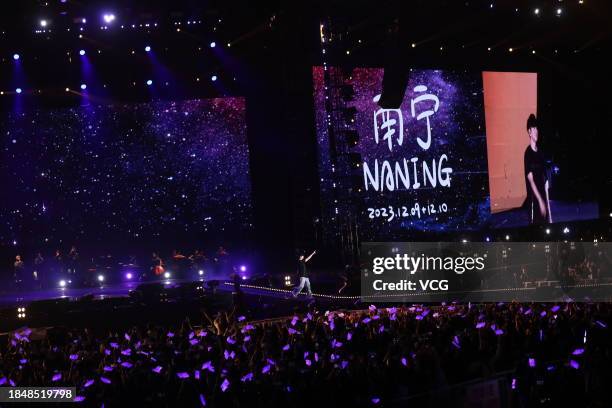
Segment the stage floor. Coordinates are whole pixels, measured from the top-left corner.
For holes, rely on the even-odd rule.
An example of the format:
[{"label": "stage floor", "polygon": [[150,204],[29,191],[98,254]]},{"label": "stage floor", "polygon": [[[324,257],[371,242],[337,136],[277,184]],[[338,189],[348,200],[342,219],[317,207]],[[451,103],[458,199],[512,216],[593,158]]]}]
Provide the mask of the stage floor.
[{"label": "stage floor", "polygon": [[[155,283],[163,283],[169,287],[186,283],[194,282],[189,280],[185,280],[169,279],[171,280],[144,282],[123,282],[113,283],[96,287],[80,287],[50,288],[35,290],[29,290],[18,292],[0,292],[0,309],[16,307],[27,307],[30,303],[42,300],[61,299],[78,300],[86,296],[93,296],[93,298],[98,300],[116,297],[128,297],[130,291],[136,289],[140,284]],[[282,299],[289,297],[292,288],[271,288],[252,285],[246,283],[241,286],[243,292],[247,294]],[[338,296],[334,294],[315,293],[314,298],[320,301],[344,300],[346,301],[357,300],[359,296]],[[231,292],[234,288],[233,283],[226,282],[219,285],[217,290],[227,292]],[[307,297],[302,293],[297,299],[304,299]]]}]

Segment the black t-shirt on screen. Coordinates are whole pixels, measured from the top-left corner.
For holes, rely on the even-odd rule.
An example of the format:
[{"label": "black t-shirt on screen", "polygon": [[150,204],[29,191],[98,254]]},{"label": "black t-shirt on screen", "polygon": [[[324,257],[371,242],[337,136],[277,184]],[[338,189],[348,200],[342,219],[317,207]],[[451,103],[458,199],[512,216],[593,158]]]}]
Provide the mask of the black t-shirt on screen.
[{"label": "black t-shirt on screen", "polygon": [[542,217],[539,210],[539,204],[528,178],[528,174],[532,173],[534,182],[543,200],[546,200],[545,191],[545,184],[547,179],[546,174],[546,165],[544,157],[540,151],[541,150],[535,151],[529,145],[525,151],[524,158],[525,178],[527,194],[527,204],[529,209],[533,209],[533,222],[545,222],[547,217]]}]

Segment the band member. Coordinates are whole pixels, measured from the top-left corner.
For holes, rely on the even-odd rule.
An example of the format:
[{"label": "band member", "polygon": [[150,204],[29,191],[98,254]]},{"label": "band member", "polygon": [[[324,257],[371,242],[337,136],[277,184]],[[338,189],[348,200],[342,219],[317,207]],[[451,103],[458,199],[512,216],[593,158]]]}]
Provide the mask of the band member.
[{"label": "band member", "polygon": [[151,267],[151,271],[152,271],[154,276],[158,276],[162,275],[165,271],[164,264],[162,258],[155,252],[153,252],[152,255]]},{"label": "band member", "polygon": [[67,262],[68,266],[67,270],[68,274],[75,275],[76,275],[79,256],[79,254],[75,246],[72,246],[67,256]]},{"label": "band member", "polygon": [[549,181],[547,177],[545,160],[543,155],[538,146],[538,124],[535,115],[531,114],[527,121],[527,130],[530,141],[530,144],[525,151],[524,158],[525,177],[527,193],[527,205],[531,215],[530,219],[532,224],[541,224],[552,221],[550,210],[549,191]]},{"label": "band member", "polygon": [[33,261],[34,267],[32,273],[32,277],[35,283],[35,284],[38,288],[42,287],[42,271],[44,262],[44,258],[42,255],[42,253],[38,252]]},{"label": "band member", "polygon": [[300,278],[300,282],[298,286],[293,290],[292,294],[295,299],[306,285],[307,295],[310,297],[312,297],[311,287],[306,264],[314,255],[316,253],[316,249],[307,257],[304,256],[304,253],[300,254],[298,260],[298,277]]},{"label": "band member", "polygon": [[64,270],[64,261],[63,256],[60,250],[61,249],[56,249],[53,259],[53,264],[54,262],[53,268],[55,273],[59,275],[63,274]]},{"label": "band member", "polygon": [[[194,254],[193,254],[188,258],[191,260],[192,264],[192,268],[194,272],[199,274],[201,278],[202,276],[203,278],[203,274],[205,271],[205,263],[207,260],[202,250],[195,250]],[[202,271],[202,275],[200,275],[200,271]]]},{"label": "band member", "polygon": [[21,287],[23,283],[25,268],[25,264],[20,255],[16,255],[14,265],[14,278],[15,284],[17,288],[21,288]]}]

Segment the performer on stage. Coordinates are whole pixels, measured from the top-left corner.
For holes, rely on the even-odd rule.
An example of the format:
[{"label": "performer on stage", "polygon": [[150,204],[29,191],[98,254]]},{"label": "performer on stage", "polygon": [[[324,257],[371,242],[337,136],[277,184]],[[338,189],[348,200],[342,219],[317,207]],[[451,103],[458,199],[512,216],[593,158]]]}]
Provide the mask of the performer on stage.
[{"label": "performer on stage", "polygon": [[79,259],[79,254],[76,248],[76,246],[72,246],[67,256],[67,262],[68,266],[67,270],[68,274],[75,276],[77,272],[78,261]]},{"label": "performer on stage", "polygon": [[16,255],[14,265],[14,281],[17,289],[21,289],[22,287],[24,277],[25,265],[20,255]]},{"label": "performer on stage", "polygon": [[54,271],[53,272],[57,275],[61,276],[64,272],[64,261],[63,256],[60,250],[61,249],[56,249],[55,253],[53,257],[53,267]]},{"label": "performer on stage", "polygon": [[298,261],[298,274],[300,281],[299,285],[293,290],[292,294],[295,299],[306,285],[307,295],[310,297],[312,297],[311,287],[307,269],[306,264],[314,255],[317,251],[315,250],[307,257],[304,256],[304,253],[300,254]]},{"label": "performer on stage", "polygon": [[547,177],[545,159],[538,147],[538,124],[535,115],[531,114],[527,121],[527,130],[530,140],[530,144],[527,148],[524,155],[524,162],[528,209],[531,215],[530,219],[532,224],[541,224],[552,221],[550,210],[549,191],[549,181]]},{"label": "performer on stage", "polygon": [[163,274],[165,272],[164,263],[161,257],[155,252],[153,252],[152,255],[151,263],[151,267],[152,275],[155,276],[159,276]]},{"label": "performer on stage", "polygon": [[44,261],[45,261],[43,256],[41,252],[38,252],[33,262],[34,264],[34,268],[32,272],[32,277],[35,283],[35,285],[38,289],[42,288],[42,286],[43,272],[42,272]]}]

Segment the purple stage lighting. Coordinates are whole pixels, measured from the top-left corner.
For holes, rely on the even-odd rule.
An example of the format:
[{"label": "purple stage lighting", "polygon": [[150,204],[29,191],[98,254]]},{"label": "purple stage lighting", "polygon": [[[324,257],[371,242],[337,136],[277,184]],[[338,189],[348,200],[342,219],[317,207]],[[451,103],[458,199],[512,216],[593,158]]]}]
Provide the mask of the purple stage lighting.
[{"label": "purple stage lighting", "polygon": [[151,47],[150,46],[146,46],[145,49],[146,52],[150,52],[151,51]]},{"label": "purple stage lighting", "polygon": [[13,59],[16,61],[20,59],[20,55],[17,53],[16,52],[13,56]]},{"label": "purple stage lighting", "polygon": [[104,22],[108,24],[113,22],[115,19],[116,18],[114,14],[110,13],[106,13],[108,14],[104,14],[103,17]]},{"label": "purple stage lighting", "polygon": [[217,80],[217,76],[216,75],[212,75],[214,76],[211,76],[211,81],[213,81],[213,82]]},{"label": "purple stage lighting", "polygon": [[17,94],[21,94],[22,93],[22,89],[20,88],[16,88],[16,92]]},{"label": "purple stage lighting", "polygon": [[81,49],[79,52],[80,55],[83,56],[87,53],[86,52],[84,49]]},{"label": "purple stage lighting", "polygon": [[81,84],[80,86],[81,90],[85,90],[87,89],[87,85],[85,84]]},{"label": "purple stage lighting", "polygon": [[146,83],[148,86],[151,86],[153,82],[152,80],[147,80]]},{"label": "purple stage lighting", "polygon": [[214,41],[210,43],[210,47],[213,48],[217,47],[216,46],[216,41],[215,43]]},{"label": "purple stage lighting", "polygon": [[128,272],[127,274],[126,272],[126,276],[125,274],[127,280],[131,280],[133,277],[132,273]]},{"label": "purple stage lighting", "polygon": [[240,271],[243,272],[244,272],[248,269],[247,268],[245,265],[241,265],[240,267]]}]

